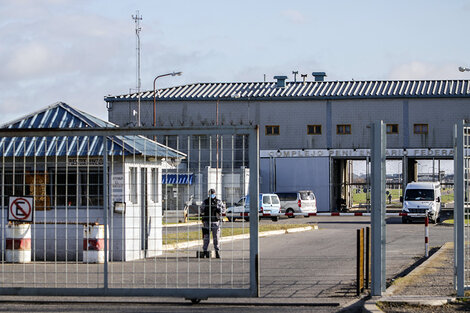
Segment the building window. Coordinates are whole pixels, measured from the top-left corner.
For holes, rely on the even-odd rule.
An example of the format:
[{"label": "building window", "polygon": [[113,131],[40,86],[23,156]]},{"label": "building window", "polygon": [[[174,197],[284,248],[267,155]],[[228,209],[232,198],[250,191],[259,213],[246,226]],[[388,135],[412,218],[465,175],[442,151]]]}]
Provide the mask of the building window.
[{"label": "building window", "polygon": [[398,134],[398,124],[387,124],[386,126],[386,130],[387,134]]},{"label": "building window", "polygon": [[307,125],[307,134],[310,135],[321,135],[322,131],[322,129],[321,125]]},{"label": "building window", "polygon": [[192,144],[192,148],[195,149],[208,149],[209,147],[209,140],[210,140],[209,136],[205,135],[195,135],[191,137]]},{"label": "building window", "polygon": [[158,185],[159,187],[158,180],[158,169],[154,168],[152,168],[151,171],[151,198],[154,203],[158,202]]},{"label": "building window", "polygon": [[414,124],[414,133],[417,134],[427,134],[428,132],[428,124]]},{"label": "building window", "polygon": [[177,135],[165,135],[164,138],[164,144],[169,147],[175,149],[179,149],[179,139]]},{"label": "building window", "polygon": [[129,184],[130,182],[129,191],[130,189],[129,199],[131,203],[137,203],[137,190],[138,186],[137,181],[137,169],[136,167],[132,167],[130,168],[129,179]]},{"label": "building window", "polygon": [[265,134],[268,135],[279,135],[280,133],[280,126],[276,125],[269,125],[265,126]]},{"label": "building window", "polygon": [[337,134],[351,134],[351,125],[349,124],[340,124],[336,126],[337,132]]}]

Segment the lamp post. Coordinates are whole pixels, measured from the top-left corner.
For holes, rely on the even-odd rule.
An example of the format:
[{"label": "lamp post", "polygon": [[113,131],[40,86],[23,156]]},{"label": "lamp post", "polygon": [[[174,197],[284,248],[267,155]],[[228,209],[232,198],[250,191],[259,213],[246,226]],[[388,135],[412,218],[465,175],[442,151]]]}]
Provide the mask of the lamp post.
[{"label": "lamp post", "polygon": [[154,99],[153,106],[153,126],[156,127],[156,80],[161,77],[170,76],[179,76],[183,73],[181,72],[171,72],[173,73],[169,73],[156,76],[153,82]]},{"label": "lamp post", "polygon": [[470,68],[462,67],[461,66],[457,69],[461,72],[470,71]]}]

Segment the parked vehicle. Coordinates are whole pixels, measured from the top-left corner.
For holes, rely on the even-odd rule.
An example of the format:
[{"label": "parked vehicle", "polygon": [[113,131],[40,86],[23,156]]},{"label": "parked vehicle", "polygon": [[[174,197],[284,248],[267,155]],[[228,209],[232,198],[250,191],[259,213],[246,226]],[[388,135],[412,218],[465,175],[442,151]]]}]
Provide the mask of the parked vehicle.
[{"label": "parked vehicle", "polygon": [[[317,213],[316,198],[312,190],[303,190],[303,191],[293,192],[280,192],[276,193],[279,197],[281,204],[281,213],[288,214],[298,213],[303,214],[307,218],[309,213]],[[287,215],[291,218],[295,217],[295,215]]]},{"label": "parked vehicle", "polygon": [[244,196],[237,202],[232,206],[227,208],[226,212],[226,216],[229,221],[236,220],[234,219],[240,218],[244,218],[248,221],[248,212],[246,207],[245,209],[246,197]]},{"label": "parked vehicle", "polygon": [[[261,193],[259,196],[259,218],[270,218],[274,221],[277,221],[280,215],[280,202],[279,197],[275,194],[265,194]],[[250,195],[241,198],[234,206],[227,208],[226,216],[230,222],[238,218],[243,218],[247,221],[249,221],[250,203]]]},{"label": "parked vehicle", "polygon": [[[431,221],[435,223],[439,222],[439,218],[441,203],[441,196],[440,183],[436,182],[412,182],[407,184],[404,195],[404,200],[402,196],[400,199],[403,203],[402,213],[412,213],[427,214]],[[417,218],[408,216],[402,216],[402,224]]]}]

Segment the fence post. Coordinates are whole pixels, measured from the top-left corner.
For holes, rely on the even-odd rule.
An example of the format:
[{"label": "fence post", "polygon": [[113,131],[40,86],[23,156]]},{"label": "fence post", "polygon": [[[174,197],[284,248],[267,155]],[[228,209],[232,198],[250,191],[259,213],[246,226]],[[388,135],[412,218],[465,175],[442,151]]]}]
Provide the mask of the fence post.
[{"label": "fence post", "polygon": [[358,296],[364,289],[364,230],[362,227],[361,229],[357,229],[357,261],[356,266],[357,286],[356,291]]},{"label": "fence post", "polygon": [[429,218],[427,215],[425,218],[425,257],[428,258],[429,256]]},{"label": "fence post", "polygon": [[373,124],[371,140],[371,152],[372,162],[371,166],[372,182],[371,187],[372,193],[371,202],[372,206],[371,211],[371,231],[372,247],[371,254],[372,259],[371,268],[371,296],[381,296],[386,288],[386,234],[385,211],[385,176],[386,168],[385,164],[386,158],[386,134],[383,120]]}]

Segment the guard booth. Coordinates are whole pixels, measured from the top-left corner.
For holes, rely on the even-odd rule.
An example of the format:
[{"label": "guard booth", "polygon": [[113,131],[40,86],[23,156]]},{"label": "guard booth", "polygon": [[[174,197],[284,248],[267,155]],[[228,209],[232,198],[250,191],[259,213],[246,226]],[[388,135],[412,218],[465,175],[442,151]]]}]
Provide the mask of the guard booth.
[{"label": "guard booth", "polygon": [[[69,128],[116,128],[117,126],[94,117],[64,103],[57,103],[42,110],[25,116],[3,126],[2,128],[18,129],[18,137],[5,137],[0,139],[0,157],[3,163],[0,169],[2,209],[6,213],[9,196],[23,196],[32,197],[34,209],[34,220],[31,225],[31,257],[33,261],[82,261],[85,247],[84,230],[88,225],[104,225],[103,203],[107,200],[110,209],[107,213],[109,238],[108,242],[109,258],[114,261],[129,261],[162,254],[162,172],[174,169],[186,155],[140,135],[124,136],[85,136],[65,131]],[[21,137],[21,130],[28,130],[32,129],[51,128],[58,130],[49,135],[34,137]],[[7,225],[7,214],[1,214],[2,225]],[[103,170],[106,165],[108,169],[106,178]],[[105,186],[109,191],[109,196],[104,194]],[[108,154],[108,159],[103,159],[103,154]],[[2,244],[6,241],[2,237]]]}]

